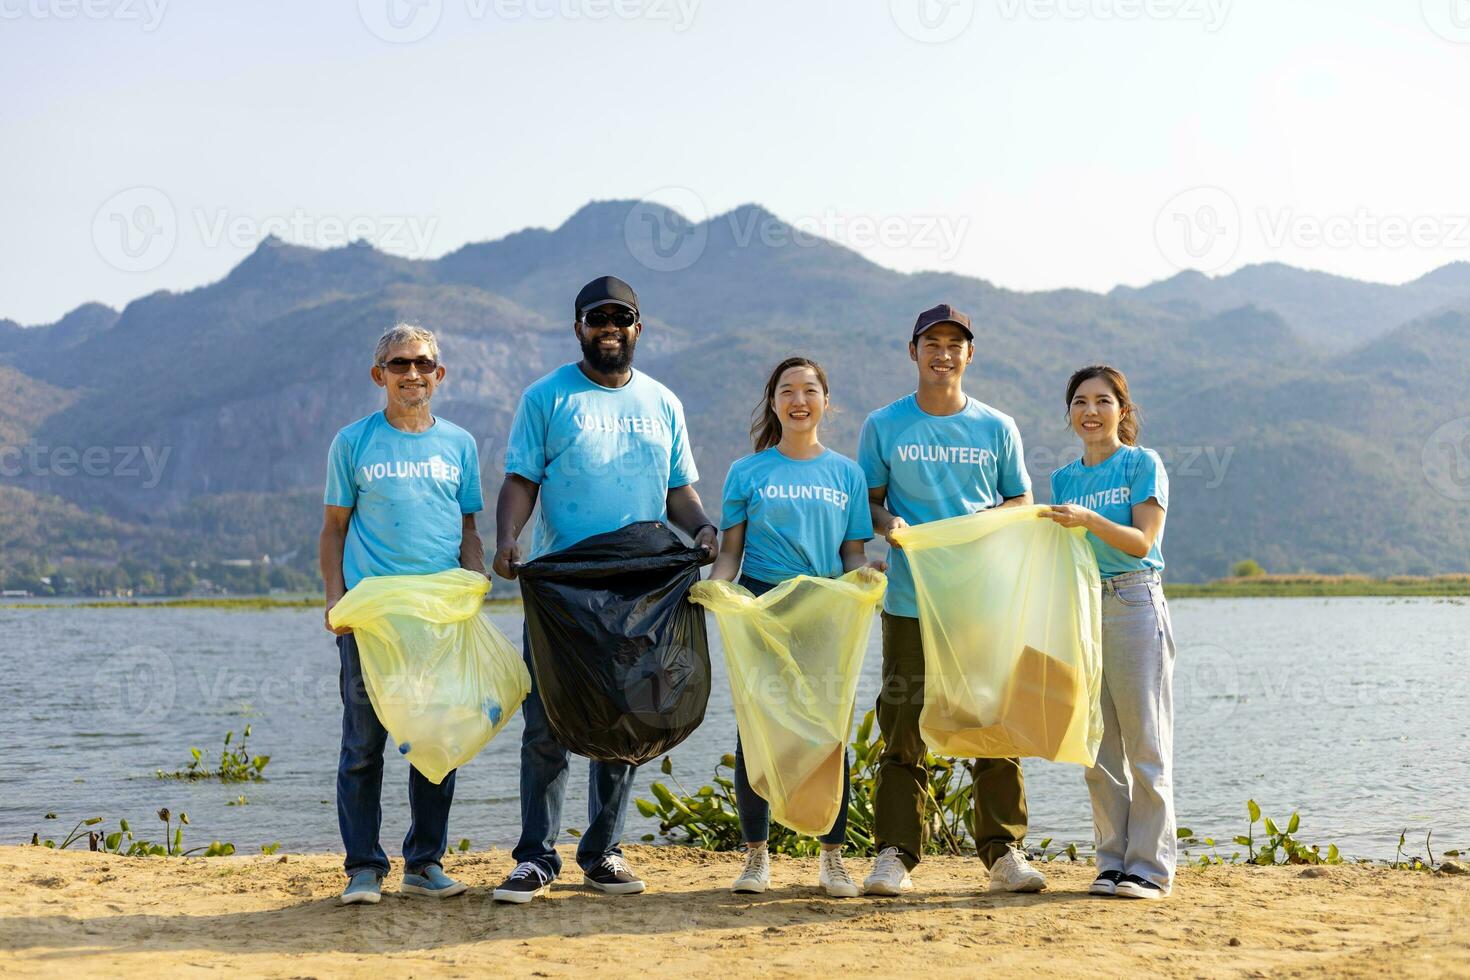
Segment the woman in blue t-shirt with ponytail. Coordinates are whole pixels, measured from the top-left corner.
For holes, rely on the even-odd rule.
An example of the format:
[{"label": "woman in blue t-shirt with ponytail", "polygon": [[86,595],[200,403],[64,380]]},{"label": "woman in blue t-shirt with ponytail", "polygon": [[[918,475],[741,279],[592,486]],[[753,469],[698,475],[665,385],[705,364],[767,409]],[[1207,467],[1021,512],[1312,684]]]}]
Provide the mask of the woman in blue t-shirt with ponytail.
[{"label": "woman in blue t-shirt with ponytail", "polygon": [[1070,425],[1083,441],[1083,456],[1051,474],[1053,506],[1044,514],[1065,527],[1085,527],[1102,577],[1102,707],[1104,731],[1095,766],[1085,773],[1094,812],[1098,876],[1089,890],[1093,894],[1135,898],[1162,898],[1169,895],[1175,870],[1176,829],[1172,793],[1172,677],[1175,648],[1160,576],[1164,563],[1160,552],[1168,500],[1168,477],[1156,452],[1137,446],[1138,414],[1123,374],[1110,366],[1094,365],[1073,373],[1066,388]]},{"label": "woman in blue t-shirt with ponytail", "polygon": [[[770,375],[750,433],[755,452],[733,463],[724,483],[721,546],[710,576],[712,580],[735,581],[757,596],[798,575],[832,578],[866,565],[882,572],[884,562],[867,562],[863,546],[873,535],[865,476],[855,462],[822,446],[818,428],[831,400],[827,376],[817,363],[802,356],[783,360]],[[750,785],[737,736],[735,780],[738,809],[747,852],[745,867],[731,887],[737,893],[763,893],[769,886],[768,838],[771,807]],[[820,885],[833,897],[856,897],[860,892],[841,861],[846,832],[849,779],[845,768],[842,806],[832,830],[821,836]]]}]

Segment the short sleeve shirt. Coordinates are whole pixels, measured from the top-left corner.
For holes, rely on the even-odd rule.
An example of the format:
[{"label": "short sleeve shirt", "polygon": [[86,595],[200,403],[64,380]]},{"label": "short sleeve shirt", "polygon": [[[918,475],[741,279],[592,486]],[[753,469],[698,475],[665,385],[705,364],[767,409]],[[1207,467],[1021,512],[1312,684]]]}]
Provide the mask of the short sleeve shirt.
[{"label": "short sleeve shirt", "polygon": [[330,506],[353,508],[343,552],[344,581],[349,590],[364,578],[385,575],[430,574],[459,567],[463,515],[481,512],[483,505],[478,448],[469,432],[439,417],[424,433],[403,432],[388,422],[383,412],[377,412],[339,430],[330,446],[324,502]]}]

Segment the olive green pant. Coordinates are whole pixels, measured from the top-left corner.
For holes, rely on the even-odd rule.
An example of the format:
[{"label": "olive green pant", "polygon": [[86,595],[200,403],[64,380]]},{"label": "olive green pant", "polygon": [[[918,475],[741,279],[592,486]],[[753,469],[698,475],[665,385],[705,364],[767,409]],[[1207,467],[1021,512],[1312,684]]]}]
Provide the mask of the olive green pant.
[{"label": "olive green pant", "polygon": [[[906,866],[912,868],[921,860],[926,829],[924,813],[929,793],[924,757],[927,750],[920,734],[919,721],[924,702],[924,661],[919,620],[895,615],[882,614],[883,638],[882,688],[877,699],[876,714],[884,745],[880,758],[875,795],[875,837],[878,848],[897,847]],[[976,759],[970,764],[974,786],[974,833],[978,854],[987,868],[1023,839],[1027,828],[1027,810],[1023,777],[1018,759]]]}]

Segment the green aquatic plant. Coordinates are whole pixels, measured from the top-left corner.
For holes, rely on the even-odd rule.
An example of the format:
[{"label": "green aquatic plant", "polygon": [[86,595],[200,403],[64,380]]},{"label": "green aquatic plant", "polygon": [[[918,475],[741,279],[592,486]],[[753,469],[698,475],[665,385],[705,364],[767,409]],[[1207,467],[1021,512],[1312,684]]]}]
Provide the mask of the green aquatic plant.
[{"label": "green aquatic plant", "polygon": [[[263,772],[271,757],[267,755],[249,755],[248,740],[252,732],[252,726],[247,724],[244,728],[242,737],[238,745],[232,747],[233,731],[226,732],[221,749],[218,768],[210,770],[204,762],[203,754],[198,747],[190,747],[191,759],[184,769],[168,773],[158,769],[157,776],[161,779],[182,779],[186,780],[217,779],[223,782],[263,781]],[[243,795],[236,801],[236,805],[242,805],[247,802]]]},{"label": "green aquatic plant", "polygon": [[[736,850],[743,846],[733,781],[734,755],[725,753],[715,767],[710,782],[691,792],[674,776],[672,760],[665,756],[660,771],[674,784],[672,789],[661,780],[650,787],[654,799],[636,799],[635,804],[644,818],[659,819],[659,835],[671,841],[719,851]],[[929,796],[926,807],[926,854],[962,854],[973,839],[973,788],[967,764],[929,754],[924,758],[929,774]],[[849,775],[851,785],[846,846],[851,854],[871,856],[875,853],[873,800],[875,795],[878,765],[884,743],[874,732],[875,715],[871,710],[865,714],[850,745],[852,757]],[[797,834],[773,822],[768,843],[771,852],[801,857],[817,854],[820,844],[813,838]],[[650,833],[642,839],[652,842],[657,837]]]},{"label": "green aquatic plant", "polygon": [[[39,834],[33,834],[31,845],[63,850],[83,839],[87,840],[89,850],[131,857],[138,856],[188,857],[198,854],[205,857],[226,856],[236,853],[233,843],[214,841],[207,845],[186,849],[184,845],[183,828],[190,823],[187,813],[179,812],[175,827],[173,812],[167,807],[157,810],[157,817],[166,825],[163,842],[136,838],[127,819],[119,819],[117,831],[80,831],[84,827],[93,827],[103,822],[102,816],[81,819],[59,845],[55,840],[41,838]],[[51,820],[56,819],[56,813],[47,813],[44,819]]]},{"label": "green aquatic plant", "polygon": [[[38,832],[32,834],[31,846],[41,846],[53,849],[65,849],[83,839],[87,839],[97,836],[91,832],[82,830],[86,827],[91,827],[103,821],[101,817],[80,819],[70,832],[63,839],[59,844],[53,839],[41,838]],[[53,812],[49,812],[45,815],[44,820],[58,820],[57,814]]]},{"label": "green aquatic plant", "polygon": [[[1253,799],[1246,802],[1249,822],[1247,835],[1235,837],[1235,843],[1248,848],[1251,863],[1262,865],[1287,864],[1341,864],[1342,860],[1337,844],[1329,844],[1326,854],[1321,852],[1320,845],[1306,846],[1294,837],[1300,826],[1300,813],[1293,811],[1284,830],[1272,818],[1263,816],[1258,804]],[[1259,851],[1255,846],[1255,823],[1263,822],[1266,838]]]}]

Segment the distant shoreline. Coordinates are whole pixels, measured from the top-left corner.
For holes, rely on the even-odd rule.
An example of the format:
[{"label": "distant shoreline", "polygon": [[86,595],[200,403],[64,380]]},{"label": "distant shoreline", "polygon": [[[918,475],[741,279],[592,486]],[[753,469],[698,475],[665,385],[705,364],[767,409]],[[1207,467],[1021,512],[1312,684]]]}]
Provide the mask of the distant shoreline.
[{"label": "distant shoreline", "polygon": [[1168,598],[1333,597],[1449,597],[1470,596],[1470,574],[1452,574],[1429,577],[1405,576],[1377,579],[1360,576],[1326,576],[1305,574],[1301,575],[1269,575],[1217,580],[1209,583],[1166,583],[1165,591]]},{"label": "distant shoreline", "polygon": [[[1216,580],[1208,583],[1166,583],[1165,592],[1169,599],[1215,598],[1347,597],[1470,597],[1470,574],[1449,574],[1429,577],[1405,576],[1377,579],[1360,576],[1329,576],[1303,574],[1258,576]],[[0,609],[31,608],[208,608],[239,611],[320,608],[324,599],[319,596],[268,597],[222,597],[164,597],[135,599],[34,597],[0,603]],[[485,604],[494,610],[505,610],[521,606],[519,595],[505,598],[488,598]]]}]

